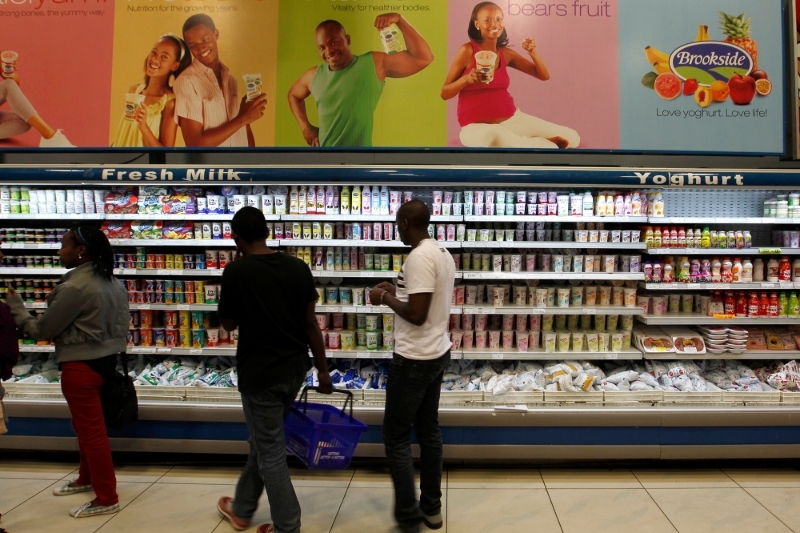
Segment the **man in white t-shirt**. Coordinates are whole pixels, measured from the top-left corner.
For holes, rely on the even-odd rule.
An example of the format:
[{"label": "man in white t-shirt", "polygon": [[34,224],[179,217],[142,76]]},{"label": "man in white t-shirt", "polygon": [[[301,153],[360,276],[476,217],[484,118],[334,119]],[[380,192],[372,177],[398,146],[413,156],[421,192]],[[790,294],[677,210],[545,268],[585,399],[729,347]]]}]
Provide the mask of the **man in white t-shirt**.
[{"label": "man in white t-shirt", "polygon": [[[436,241],[430,238],[427,230],[430,220],[430,211],[422,201],[414,200],[399,208],[396,220],[402,243],[413,247],[399,274],[397,287],[383,282],[369,292],[372,305],[387,304],[395,313],[395,350],[387,384],[383,435],[386,453],[395,489],[395,517],[403,533],[417,533],[421,523],[434,530],[442,527],[441,502],[441,484],[443,460],[442,439],[438,421],[438,409],[443,375],[449,363],[451,343],[447,331],[454,283],[455,265],[451,254]],[[421,449],[420,502],[416,502],[411,443],[412,426]]]}]

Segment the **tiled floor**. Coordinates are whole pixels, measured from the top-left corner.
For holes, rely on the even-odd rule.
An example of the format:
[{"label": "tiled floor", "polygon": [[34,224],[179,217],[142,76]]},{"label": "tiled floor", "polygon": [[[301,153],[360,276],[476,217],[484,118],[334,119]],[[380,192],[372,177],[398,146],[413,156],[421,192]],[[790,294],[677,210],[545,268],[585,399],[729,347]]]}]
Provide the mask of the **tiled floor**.
[{"label": "tiled floor", "polygon": [[[509,467],[483,468],[448,467],[443,482],[444,533],[537,531],[543,533],[645,533],[746,531],[752,533],[800,532],[800,471],[788,465],[783,469],[773,464],[762,468],[698,468],[658,464],[642,468],[553,468]],[[0,525],[10,533],[43,532],[76,533],[229,533],[235,530],[216,513],[216,501],[222,495],[232,495],[239,471],[237,466],[152,466],[137,464],[117,468],[121,510],[117,515],[80,519],[69,518],[68,509],[91,499],[90,493],[55,498],[51,488],[74,477],[75,464],[0,461]],[[360,463],[345,472],[321,472],[293,470],[293,479],[303,512],[303,533],[397,533],[392,520],[393,490],[386,469]],[[253,524],[270,520],[269,505],[264,495]]]}]

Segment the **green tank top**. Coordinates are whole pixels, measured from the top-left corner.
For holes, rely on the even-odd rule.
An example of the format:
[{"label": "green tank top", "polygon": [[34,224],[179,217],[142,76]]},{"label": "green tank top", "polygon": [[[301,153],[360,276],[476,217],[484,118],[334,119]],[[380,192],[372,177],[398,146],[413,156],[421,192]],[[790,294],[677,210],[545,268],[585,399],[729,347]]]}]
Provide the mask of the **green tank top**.
[{"label": "green tank top", "polygon": [[372,146],[374,114],[385,84],[378,79],[371,51],[363,55],[354,56],[353,62],[345,69],[333,72],[329,70],[327,64],[320,65],[317,69],[311,85],[311,93],[315,99],[320,125],[320,146]]}]

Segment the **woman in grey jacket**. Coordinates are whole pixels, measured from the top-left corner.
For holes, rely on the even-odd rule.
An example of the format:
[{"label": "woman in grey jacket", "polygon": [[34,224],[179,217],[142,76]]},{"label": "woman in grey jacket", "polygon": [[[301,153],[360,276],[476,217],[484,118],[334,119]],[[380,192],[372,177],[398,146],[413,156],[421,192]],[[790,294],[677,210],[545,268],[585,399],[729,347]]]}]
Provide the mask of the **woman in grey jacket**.
[{"label": "woman in grey jacket", "polygon": [[10,288],[7,300],[20,332],[36,340],[54,340],[56,359],[62,370],[61,381],[62,391],[70,409],[73,427],[77,435],[80,454],[79,478],[53,490],[57,496],[95,490],[96,499],[69,511],[76,518],[118,512],[119,506],[113,462],[101,404],[101,391],[104,381],[101,375],[116,368],[116,354],[126,351],[129,315],[126,289],[113,276],[113,252],[106,236],[96,227],[82,226],[65,233],[58,253],[64,266],[70,270],[48,297],[48,309],[37,319],[28,313],[19,295]]}]

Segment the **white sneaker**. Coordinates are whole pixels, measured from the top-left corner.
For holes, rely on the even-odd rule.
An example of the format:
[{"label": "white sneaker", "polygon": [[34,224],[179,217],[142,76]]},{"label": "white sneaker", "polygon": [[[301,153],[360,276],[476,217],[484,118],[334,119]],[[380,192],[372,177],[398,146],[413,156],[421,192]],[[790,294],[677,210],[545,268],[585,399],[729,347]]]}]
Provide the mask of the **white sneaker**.
[{"label": "white sneaker", "polygon": [[71,148],[76,146],[71,144],[61,130],[57,130],[55,134],[49,139],[41,138],[40,142],[39,147],[54,148]]},{"label": "white sneaker", "polygon": [[111,506],[99,506],[95,505],[91,502],[87,502],[87,503],[77,507],[72,508],[69,513],[73,518],[78,518],[101,515],[112,514],[119,512],[120,508],[118,503]]},{"label": "white sneaker", "polygon": [[53,492],[55,496],[60,496],[92,491],[93,489],[92,485],[71,485],[72,481],[64,485],[55,487],[54,486]]}]

